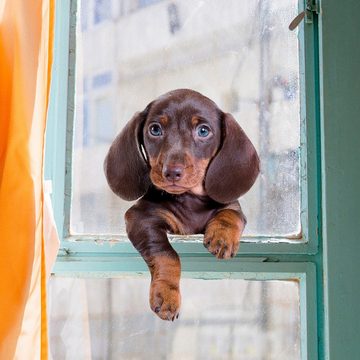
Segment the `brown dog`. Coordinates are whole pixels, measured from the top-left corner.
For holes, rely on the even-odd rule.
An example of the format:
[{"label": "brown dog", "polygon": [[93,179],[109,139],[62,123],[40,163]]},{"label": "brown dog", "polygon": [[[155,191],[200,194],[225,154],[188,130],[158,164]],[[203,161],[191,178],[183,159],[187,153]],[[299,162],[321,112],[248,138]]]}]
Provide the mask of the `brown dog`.
[{"label": "brown dog", "polygon": [[134,200],[142,196],[140,200],[126,212],[125,219],[129,238],[146,262],[151,273],[150,306],[159,317],[166,320],[174,320],[178,315],[180,304],[179,282],[181,269],[179,257],[168,241],[167,234],[204,234],[204,246],[220,260],[235,256],[238,250],[240,240],[246,221],[237,199],[251,188],[259,172],[259,159],[254,147],[244,132],[231,115],[223,113],[214,102],[197,92],[186,89],[179,89],[165,94],[149,104],[144,111],[135,114],[111,145],[104,164],[105,173],[111,189],[120,197],[127,200]]}]

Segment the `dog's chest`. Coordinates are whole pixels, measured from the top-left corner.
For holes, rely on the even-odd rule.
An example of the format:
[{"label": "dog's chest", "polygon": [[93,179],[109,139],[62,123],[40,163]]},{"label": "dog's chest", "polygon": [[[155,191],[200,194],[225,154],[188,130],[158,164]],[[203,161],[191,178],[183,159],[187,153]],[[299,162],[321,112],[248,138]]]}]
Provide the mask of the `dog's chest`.
[{"label": "dog's chest", "polygon": [[176,217],[182,224],[183,228],[187,235],[194,234],[203,233],[208,222],[214,215],[219,209],[219,204],[215,203],[210,199],[206,197],[198,197],[191,194],[183,194],[172,201],[167,203],[168,208]]}]

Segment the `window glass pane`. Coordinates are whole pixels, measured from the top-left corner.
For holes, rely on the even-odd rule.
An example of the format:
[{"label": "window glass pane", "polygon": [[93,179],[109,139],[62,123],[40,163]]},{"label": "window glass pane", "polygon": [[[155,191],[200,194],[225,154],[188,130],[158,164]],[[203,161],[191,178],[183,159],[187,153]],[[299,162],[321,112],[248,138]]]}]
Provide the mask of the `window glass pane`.
[{"label": "window glass pane", "polygon": [[[113,2],[97,1],[95,9],[90,6],[79,6],[77,33],[75,106],[76,110],[73,164],[73,182],[71,224],[71,233],[125,234],[123,214],[132,204],[113,195],[106,182],[103,172],[103,161],[112,139],[136,111],[141,111],[153,99],[170,90],[178,88],[192,88],[213,99],[223,111],[232,113],[251,139],[258,151],[262,162],[261,173],[255,185],[240,201],[248,220],[245,235],[287,236],[300,233],[300,195],[299,176],[300,116],[299,57],[298,30],[290,33],[288,25],[297,13],[297,0],[228,0],[224,2],[216,0],[185,0],[177,2],[163,1],[125,1]],[[89,19],[94,17],[94,11],[104,14],[112,13],[101,26],[81,27],[82,18]]]},{"label": "window glass pane", "polygon": [[[97,24],[103,21],[107,20],[111,18],[111,0],[95,0],[94,3],[94,23]],[[81,1],[84,2],[90,2],[88,1]]]},{"label": "window glass pane", "polygon": [[50,281],[49,304],[50,349],[53,359],[215,359],[268,359],[285,360],[300,359],[300,324],[298,283],[290,281],[249,281],[236,279],[216,280],[182,279],[182,306],[179,319],[172,322],[161,321],[148,307],[148,290],[149,278],[91,279],[55,278]]}]

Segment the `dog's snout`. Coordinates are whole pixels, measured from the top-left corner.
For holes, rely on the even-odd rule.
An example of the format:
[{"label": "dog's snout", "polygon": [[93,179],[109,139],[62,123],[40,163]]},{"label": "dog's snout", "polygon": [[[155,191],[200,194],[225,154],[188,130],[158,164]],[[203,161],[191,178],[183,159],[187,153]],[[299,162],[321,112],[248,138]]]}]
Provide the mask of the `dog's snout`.
[{"label": "dog's snout", "polygon": [[178,181],[183,177],[184,167],[183,165],[179,164],[171,164],[173,165],[168,165],[164,167],[163,176],[169,181]]}]

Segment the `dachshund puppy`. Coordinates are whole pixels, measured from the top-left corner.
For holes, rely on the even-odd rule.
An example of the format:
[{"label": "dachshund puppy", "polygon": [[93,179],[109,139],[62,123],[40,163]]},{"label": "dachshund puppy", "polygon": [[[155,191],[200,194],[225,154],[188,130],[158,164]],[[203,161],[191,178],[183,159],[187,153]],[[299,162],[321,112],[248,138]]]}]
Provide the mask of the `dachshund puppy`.
[{"label": "dachshund puppy", "polygon": [[129,200],[141,199],[125,213],[125,218],[128,237],[147,263],[151,274],[150,303],[151,309],[163,320],[173,320],[178,317],[181,300],[179,286],[181,269],[179,257],[168,241],[167,233],[183,235],[204,233],[204,246],[219,259],[227,259],[235,256],[238,250],[240,237],[247,222],[237,199],[249,190],[255,181],[259,172],[259,160],[256,150],[242,129],[231,115],[222,112],[213,101],[199,93],[188,89],[179,89],[167,93],[150,103],[142,112],[136,113],[112,143],[104,163],[104,168],[107,180],[112,191],[123,199]]}]

